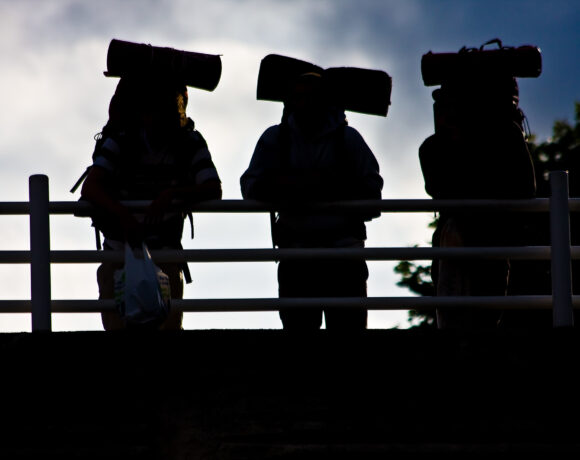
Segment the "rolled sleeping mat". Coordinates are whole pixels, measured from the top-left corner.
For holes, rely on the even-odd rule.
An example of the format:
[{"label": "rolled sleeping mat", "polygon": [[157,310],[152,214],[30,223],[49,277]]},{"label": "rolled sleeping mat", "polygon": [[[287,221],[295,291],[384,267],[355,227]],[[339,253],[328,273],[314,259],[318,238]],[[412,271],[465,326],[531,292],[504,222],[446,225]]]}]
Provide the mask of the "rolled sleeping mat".
[{"label": "rolled sleeping mat", "polygon": [[109,44],[107,56],[107,70],[103,73],[109,77],[121,77],[129,75],[152,74],[165,75],[181,79],[185,85],[209,91],[213,91],[217,86],[221,77],[222,66],[220,56],[180,50],[167,47],[159,47],[146,44],[140,44],[114,39]]},{"label": "rolled sleeping mat", "polygon": [[263,58],[260,65],[257,88],[257,99],[280,102],[286,101],[290,93],[294,81],[301,75],[308,73],[317,73],[322,75],[324,69],[314,64],[294,58],[274,54],[270,54]]},{"label": "rolled sleeping mat", "polygon": [[319,73],[323,78],[325,87],[337,104],[341,105],[345,110],[374,115],[386,116],[390,102],[392,83],[391,77],[385,71],[348,67],[323,68],[314,64],[294,58],[273,54],[271,54],[262,59],[258,76],[257,93],[257,99],[281,102],[286,102],[294,81],[301,75],[308,73]]},{"label": "rolled sleeping mat", "polygon": [[542,58],[540,48],[530,45],[524,45],[517,47],[502,47],[500,41],[500,49],[494,49],[468,49],[464,48],[457,53],[434,53],[430,51],[422,56],[421,63],[421,71],[425,86],[431,86],[443,84],[447,81],[473,77],[478,78],[501,75],[514,77],[535,78],[541,74],[542,68]]},{"label": "rolled sleeping mat", "polygon": [[382,116],[386,116],[391,102],[390,100],[392,85],[392,79],[386,72],[379,70],[366,69],[351,67],[338,67],[334,68],[329,68],[324,71],[324,77],[331,92],[342,107],[346,110],[361,113]]}]

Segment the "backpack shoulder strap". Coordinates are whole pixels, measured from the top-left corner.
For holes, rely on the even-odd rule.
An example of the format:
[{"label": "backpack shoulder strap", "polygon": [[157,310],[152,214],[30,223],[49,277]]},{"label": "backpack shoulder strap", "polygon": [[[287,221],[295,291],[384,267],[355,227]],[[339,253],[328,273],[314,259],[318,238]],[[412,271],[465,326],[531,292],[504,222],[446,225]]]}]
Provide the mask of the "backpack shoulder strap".
[{"label": "backpack shoulder strap", "polygon": [[88,175],[92,166],[93,165],[86,167],[86,169],[73,186],[70,190],[70,193],[75,193],[80,186],[84,181]]},{"label": "backpack shoulder strap", "polygon": [[[290,153],[291,149],[290,128],[287,121],[287,117],[283,116],[282,121],[279,125],[278,137],[277,141],[278,147],[276,151],[280,158],[280,164],[288,166],[290,165]],[[276,211],[270,211],[270,218],[271,236],[273,248],[275,248],[278,240],[277,233],[277,224],[278,216]]]}]

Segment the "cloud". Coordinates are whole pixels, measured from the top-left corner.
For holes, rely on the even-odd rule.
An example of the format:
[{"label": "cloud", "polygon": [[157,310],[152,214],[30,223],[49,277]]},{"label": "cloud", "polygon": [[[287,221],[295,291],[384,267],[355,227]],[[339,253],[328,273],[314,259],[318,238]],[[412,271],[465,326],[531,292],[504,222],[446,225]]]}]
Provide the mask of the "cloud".
[{"label": "cloud", "polygon": [[[384,198],[415,198],[426,197],[416,151],[423,139],[432,132],[431,89],[423,85],[420,73],[420,56],[427,51],[451,51],[499,36],[507,45],[538,44],[544,53],[544,71],[540,79],[520,81],[522,105],[540,138],[549,136],[554,119],[573,116],[573,100],[580,100],[578,85],[579,10],[578,1],[492,1],[427,0],[338,2],[330,0],[318,1],[224,0],[202,1],[178,0],[142,0],[86,2],[78,0],[21,0],[17,2],[0,1],[0,59],[3,64],[0,81],[2,135],[0,139],[0,180],[4,200],[27,200],[27,177],[38,172],[50,175],[52,200],[76,200],[68,191],[90,161],[95,136],[106,121],[107,106],[117,80],[103,77],[108,42],[113,38],[223,55],[223,77],[214,93],[191,90],[189,113],[207,140],[224,184],[224,198],[240,198],[239,178],[248,163],[255,144],[262,131],[280,119],[280,104],[255,100],[256,78],[261,58],[270,53],[285,54],[327,66],[346,65],[384,69],[393,77],[392,105],[387,118],[348,114],[351,125],[360,131],[377,156],[385,182]],[[191,296],[268,295],[276,292],[273,268],[261,263],[251,267],[206,264],[197,271],[197,281],[185,292]],[[195,241],[184,238],[185,247],[269,247],[268,219],[259,215],[198,215]],[[385,215],[369,224],[369,246],[426,245],[431,232],[425,227],[431,215]],[[53,218],[53,247],[61,249],[93,249],[95,241],[87,219]],[[90,265],[78,270],[62,267],[55,271],[55,292],[59,295],[94,295],[96,287]],[[396,286],[391,264],[374,264],[368,292],[372,295],[406,295]],[[10,221],[0,231],[0,239],[5,248],[27,248],[27,224]],[[0,279],[0,289],[5,295],[26,296],[26,281],[15,282],[8,274]],[[237,317],[222,316],[219,324],[236,324]],[[385,315],[378,313],[374,324],[391,324]],[[261,321],[252,316],[257,324],[276,324],[275,315]],[[78,290],[67,292],[66,285],[73,280]]]}]

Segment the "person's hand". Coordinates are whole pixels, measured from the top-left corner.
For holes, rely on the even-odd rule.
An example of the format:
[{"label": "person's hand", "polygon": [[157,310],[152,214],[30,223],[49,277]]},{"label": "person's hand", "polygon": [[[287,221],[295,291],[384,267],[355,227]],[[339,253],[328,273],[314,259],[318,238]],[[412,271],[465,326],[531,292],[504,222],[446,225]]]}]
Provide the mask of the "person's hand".
[{"label": "person's hand", "polygon": [[126,208],[120,215],[120,222],[124,233],[125,239],[128,242],[133,246],[137,245],[143,238],[143,231],[142,226],[137,220],[133,214]]},{"label": "person's hand", "polygon": [[149,225],[154,225],[159,223],[163,220],[163,216],[167,213],[172,203],[174,197],[172,191],[168,189],[160,193],[160,194],[148,207],[145,212],[145,223]]}]

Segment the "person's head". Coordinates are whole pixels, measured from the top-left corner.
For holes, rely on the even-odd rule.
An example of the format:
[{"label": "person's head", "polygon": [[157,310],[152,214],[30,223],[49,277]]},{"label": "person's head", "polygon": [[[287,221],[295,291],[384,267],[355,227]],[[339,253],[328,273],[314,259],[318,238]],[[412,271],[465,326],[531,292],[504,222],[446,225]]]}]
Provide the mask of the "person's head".
[{"label": "person's head", "polygon": [[109,121],[115,125],[126,129],[140,126],[164,132],[184,127],[187,122],[186,110],[188,99],[187,87],[180,82],[171,78],[156,76],[127,76],[120,79],[109,107]]},{"label": "person's head", "polygon": [[460,132],[469,133],[484,127],[489,127],[511,121],[521,122],[518,118],[521,112],[518,107],[519,95],[517,82],[514,77],[498,76],[494,77],[482,76],[478,78],[459,79],[442,84],[441,88],[433,91],[435,128],[436,132],[456,133]]},{"label": "person's head", "polygon": [[289,97],[287,103],[287,110],[292,113],[300,127],[304,129],[314,129],[324,122],[328,107],[328,98],[325,89],[322,74],[311,72],[303,74],[296,78],[292,85]]}]

